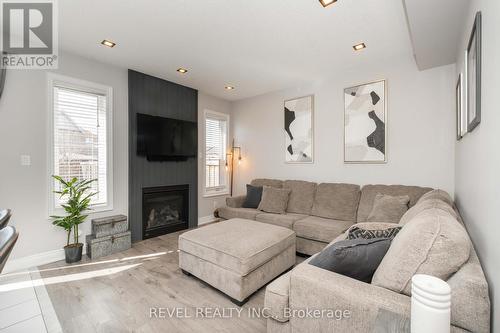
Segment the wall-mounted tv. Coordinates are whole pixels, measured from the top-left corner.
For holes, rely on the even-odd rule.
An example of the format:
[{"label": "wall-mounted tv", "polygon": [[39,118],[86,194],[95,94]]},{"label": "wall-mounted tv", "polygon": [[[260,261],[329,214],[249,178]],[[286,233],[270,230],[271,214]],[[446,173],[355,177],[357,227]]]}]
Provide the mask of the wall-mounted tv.
[{"label": "wall-mounted tv", "polygon": [[186,160],[191,157],[196,157],[197,153],[197,122],[192,122],[137,113],[137,155],[144,156],[150,161],[179,161]]}]

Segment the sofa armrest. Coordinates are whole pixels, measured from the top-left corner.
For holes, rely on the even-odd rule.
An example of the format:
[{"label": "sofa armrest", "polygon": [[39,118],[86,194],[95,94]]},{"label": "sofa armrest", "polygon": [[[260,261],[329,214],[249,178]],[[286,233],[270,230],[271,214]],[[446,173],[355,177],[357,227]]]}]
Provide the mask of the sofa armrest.
[{"label": "sofa armrest", "polygon": [[[411,297],[401,294],[316,267],[305,262],[292,270],[290,281],[290,293],[289,302],[291,311],[310,310],[323,310],[323,314],[318,318],[306,318],[292,315],[289,319],[295,332],[372,332],[380,309],[392,312],[397,316],[410,317],[410,311]],[[329,310],[335,314],[333,317],[324,312]]]},{"label": "sofa armrest", "polygon": [[235,208],[241,208],[246,198],[246,195],[242,195],[240,196],[227,197],[226,200],[226,204],[228,207]]},{"label": "sofa armrest", "polygon": [[285,316],[286,309],[289,307],[289,298],[290,276],[291,272],[287,272],[281,276],[276,279],[267,286],[265,291],[264,312],[273,319],[280,322],[284,323],[289,320]]}]

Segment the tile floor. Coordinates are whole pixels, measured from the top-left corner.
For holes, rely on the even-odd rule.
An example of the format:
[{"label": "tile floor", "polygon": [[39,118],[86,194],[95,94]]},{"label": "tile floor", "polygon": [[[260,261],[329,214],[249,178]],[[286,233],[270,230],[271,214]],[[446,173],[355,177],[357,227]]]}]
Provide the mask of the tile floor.
[{"label": "tile floor", "polygon": [[34,333],[58,333],[63,332],[61,328],[51,302],[40,275],[37,269],[0,275],[0,333],[23,333],[27,332]]}]

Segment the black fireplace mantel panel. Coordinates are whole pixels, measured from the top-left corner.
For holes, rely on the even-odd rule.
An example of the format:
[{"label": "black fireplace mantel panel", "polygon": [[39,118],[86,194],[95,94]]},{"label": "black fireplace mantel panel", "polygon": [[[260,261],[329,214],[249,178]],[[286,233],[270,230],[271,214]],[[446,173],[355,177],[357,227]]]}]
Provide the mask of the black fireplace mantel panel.
[{"label": "black fireplace mantel panel", "polygon": [[198,106],[198,91],[193,89],[135,71],[129,69],[128,73],[129,119],[129,218],[132,235],[132,241],[138,241],[143,239],[142,221],[142,212],[143,188],[179,185],[185,184],[189,185],[189,228],[197,226],[197,215],[198,197],[197,193],[198,163],[197,157],[182,161],[167,161],[163,162],[147,161],[146,157],[136,155],[137,134],[136,121],[136,114],[140,113],[197,122]]}]

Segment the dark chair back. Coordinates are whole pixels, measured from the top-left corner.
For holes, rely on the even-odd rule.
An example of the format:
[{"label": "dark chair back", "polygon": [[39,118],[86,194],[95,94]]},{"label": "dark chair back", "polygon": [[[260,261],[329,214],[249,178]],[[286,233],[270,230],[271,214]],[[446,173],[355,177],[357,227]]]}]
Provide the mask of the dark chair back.
[{"label": "dark chair back", "polygon": [[11,215],[11,210],[9,209],[0,209],[0,229],[3,229],[8,223],[10,219]]},{"label": "dark chair back", "polygon": [[8,226],[0,230],[0,273],[1,273],[14,246],[18,238],[18,233],[13,226]]}]

